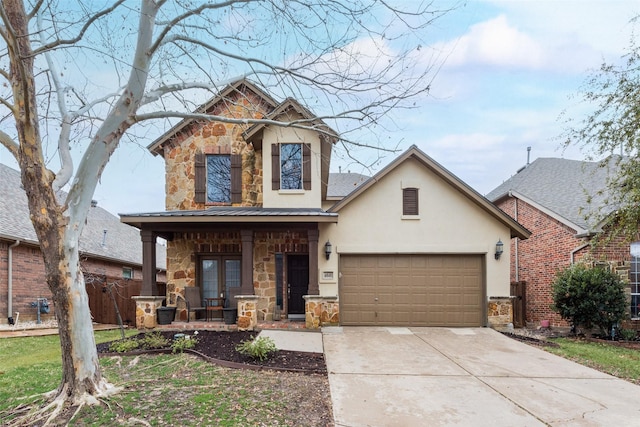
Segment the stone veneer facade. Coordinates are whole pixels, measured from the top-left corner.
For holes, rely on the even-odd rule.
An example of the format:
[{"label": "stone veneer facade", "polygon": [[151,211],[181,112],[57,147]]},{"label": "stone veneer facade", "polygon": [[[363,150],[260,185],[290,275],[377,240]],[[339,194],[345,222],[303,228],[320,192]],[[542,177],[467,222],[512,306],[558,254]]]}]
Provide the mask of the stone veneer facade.
[{"label": "stone veneer facade", "polygon": [[[241,135],[248,127],[235,124],[207,122],[194,124],[182,131],[169,142],[164,145],[164,152],[166,180],[166,196],[165,205],[167,210],[192,210],[205,209],[207,205],[195,202],[195,153],[200,152],[206,154],[242,154],[242,206],[262,206],[262,160],[260,151],[255,151],[252,145],[246,143]],[[235,118],[260,118],[267,114],[265,106],[250,94],[245,94],[242,96],[238,95],[228,102],[222,103],[210,114]]]},{"label": "stone veneer facade", "polygon": [[491,297],[488,302],[487,311],[488,321],[489,327],[504,327],[513,323],[513,303],[511,297]]},{"label": "stone veneer facade", "polygon": [[[199,255],[241,256],[241,238],[239,232],[211,232],[207,233],[176,233],[173,240],[167,243],[167,291],[168,305],[177,305],[176,293],[184,294],[184,288],[188,286],[197,286],[196,278],[198,259]],[[255,231],[253,242],[253,276],[252,280],[255,294],[259,298],[256,310],[258,321],[273,320],[273,315],[276,303],[276,276],[275,257],[276,253],[291,254],[308,254],[308,239],[305,231]],[[286,305],[286,299],[283,294],[283,299]]]}]

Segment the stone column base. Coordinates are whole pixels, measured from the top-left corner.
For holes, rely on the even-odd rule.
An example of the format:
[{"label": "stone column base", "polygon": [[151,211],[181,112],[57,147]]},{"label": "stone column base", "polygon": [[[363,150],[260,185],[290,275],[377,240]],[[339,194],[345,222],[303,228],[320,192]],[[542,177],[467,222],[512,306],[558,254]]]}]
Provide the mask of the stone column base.
[{"label": "stone column base", "polygon": [[317,329],[323,326],[334,326],[339,324],[339,302],[337,296],[306,295],[302,297],[305,299],[305,325],[307,329]]},{"label": "stone column base", "polygon": [[238,307],[238,316],[237,320],[238,330],[243,331],[250,331],[254,330],[257,324],[257,308],[259,297],[255,295],[238,295],[234,297],[237,301]]},{"label": "stone column base", "polygon": [[133,296],[132,298],[136,304],[136,326],[138,329],[153,328],[157,327],[157,308],[161,306],[166,297],[163,296]]},{"label": "stone column base", "polygon": [[489,326],[493,328],[498,327],[505,327],[513,323],[513,306],[511,297],[490,297],[488,303],[487,309],[488,321]]}]

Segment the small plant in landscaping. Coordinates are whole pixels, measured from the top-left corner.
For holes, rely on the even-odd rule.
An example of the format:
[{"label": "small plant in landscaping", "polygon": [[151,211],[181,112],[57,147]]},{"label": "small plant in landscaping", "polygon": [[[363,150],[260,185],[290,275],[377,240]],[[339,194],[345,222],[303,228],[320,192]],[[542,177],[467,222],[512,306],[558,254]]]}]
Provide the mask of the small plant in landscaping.
[{"label": "small plant in landscaping", "polygon": [[602,268],[588,268],[580,263],[559,272],[553,284],[553,297],[554,303],[553,308],[565,319],[571,322],[573,330],[581,326],[590,329],[594,327],[599,328],[602,335],[608,335],[614,326],[624,319],[628,310],[627,301],[624,290],[624,285],[620,276]]},{"label": "small plant in landscaping", "polygon": [[122,353],[132,351],[140,347],[140,342],[135,338],[126,338],[128,339],[113,341],[109,346],[109,350],[113,352]]},{"label": "small plant in landscaping", "polygon": [[632,341],[636,339],[637,337],[637,331],[633,329],[629,329],[619,328],[617,332],[620,340],[628,341]]},{"label": "small plant in landscaping", "polygon": [[236,349],[240,354],[247,355],[255,359],[262,361],[268,358],[273,353],[277,351],[277,347],[271,338],[267,337],[260,337],[255,339],[244,341],[236,346]]},{"label": "small plant in landscaping", "polygon": [[169,346],[169,340],[162,335],[158,332],[154,332],[145,334],[140,343],[142,348],[147,349],[156,349],[165,348]]},{"label": "small plant in landscaping", "polygon": [[197,343],[197,338],[186,335],[181,337],[175,338],[171,344],[172,352],[175,353],[182,353],[186,349],[194,349]]}]

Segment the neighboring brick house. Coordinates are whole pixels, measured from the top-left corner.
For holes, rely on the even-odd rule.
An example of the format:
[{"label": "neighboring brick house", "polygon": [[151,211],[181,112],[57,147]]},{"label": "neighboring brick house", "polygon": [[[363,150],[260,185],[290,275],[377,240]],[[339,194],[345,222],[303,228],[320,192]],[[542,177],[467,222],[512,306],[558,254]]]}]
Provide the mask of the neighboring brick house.
[{"label": "neighboring brick house", "polygon": [[[51,294],[45,280],[44,266],[35,231],[30,221],[26,194],[22,188],[19,172],[0,163],[0,314],[0,323],[8,323],[34,320],[37,316],[36,309],[30,306],[38,298],[47,298],[51,304]],[[121,279],[138,280],[142,278],[142,264],[140,235],[139,230],[121,223],[118,218],[100,207],[91,206],[87,222],[79,243],[82,267],[88,282],[105,280],[127,282]],[[158,280],[165,282],[165,247],[158,244]],[[43,313],[41,319],[46,320],[54,318],[52,306],[47,315]],[[20,313],[17,320],[16,312]]]},{"label": "neighboring brick house", "polygon": [[[613,239],[605,245],[592,246],[593,237],[602,231],[596,219],[610,214],[614,208],[607,204],[606,186],[609,170],[616,162],[609,163],[577,161],[558,158],[539,158],[521,169],[514,175],[487,195],[489,199],[533,233],[526,242],[514,237],[511,242],[511,281],[526,281],[526,322],[536,326],[541,320],[550,320],[551,325],[564,326],[568,325],[552,308],[552,284],[557,272],[578,261],[607,265],[626,279],[633,259],[634,270],[638,259],[631,256],[632,248],[640,247],[640,243],[629,243],[620,238]],[[629,288],[631,296],[630,316],[637,319],[640,300],[640,286],[634,273]]]},{"label": "neighboring brick house", "polygon": [[[199,108],[197,112],[233,118],[231,123],[184,120],[149,145],[150,152],[163,156],[166,163],[166,212],[121,214],[122,221],[141,229],[144,254],[152,254],[156,235],[167,239],[167,304],[178,306],[177,319],[186,320],[189,313],[180,305],[187,288],[194,287],[213,304],[238,307],[238,327],[253,327],[258,320],[305,319],[308,327],[339,323],[349,325],[479,326],[510,321],[508,248],[503,259],[495,254],[497,242],[515,236],[526,239],[528,231],[416,147],[408,149],[370,179],[354,174],[328,174],[332,150],[337,138],[336,133],[293,98],[278,102],[254,83],[243,78],[228,85],[218,95]],[[153,307],[157,302],[153,276],[143,277],[143,296],[138,307]],[[152,325],[156,319],[140,317],[138,325]],[[263,119],[260,123],[249,125],[242,123],[245,118]],[[278,121],[290,125],[275,126]]]}]

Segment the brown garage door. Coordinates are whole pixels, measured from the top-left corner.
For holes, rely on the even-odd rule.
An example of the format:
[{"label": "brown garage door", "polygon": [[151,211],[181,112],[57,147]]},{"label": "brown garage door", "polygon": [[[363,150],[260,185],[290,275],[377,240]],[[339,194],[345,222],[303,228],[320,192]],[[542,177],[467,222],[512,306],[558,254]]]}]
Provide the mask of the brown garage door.
[{"label": "brown garage door", "polygon": [[444,326],[459,327],[484,326],[484,314],[483,257],[478,255],[341,255],[340,260],[340,315],[342,325]]}]

